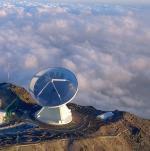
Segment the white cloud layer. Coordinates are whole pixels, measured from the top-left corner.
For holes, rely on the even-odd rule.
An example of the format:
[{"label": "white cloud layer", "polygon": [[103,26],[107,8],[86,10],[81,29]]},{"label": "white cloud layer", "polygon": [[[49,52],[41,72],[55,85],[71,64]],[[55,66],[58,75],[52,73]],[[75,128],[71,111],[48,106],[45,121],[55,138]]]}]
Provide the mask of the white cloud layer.
[{"label": "white cloud layer", "polygon": [[129,111],[144,117],[149,118],[150,112],[150,92],[150,29],[149,12],[141,8],[136,8],[108,5],[107,7],[102,5],[92,6],[79,5],[75,6],[71,5],[42,5],[38,6],[26,5],[12,5],[8,4],[4,8],[4,4],[0,10],[0,65],[1,71],[0,82],[8,81],[7,76],[8,69],[10,74],[10,81],[17,84],[27,87],[33,75],[38,71],[45,68],[55,66],[62,66],[68,68],[77,74],[79,85],[79,92],[74,102],[84,105],[91,105],[102,110],[112,110],[116,109]]}]

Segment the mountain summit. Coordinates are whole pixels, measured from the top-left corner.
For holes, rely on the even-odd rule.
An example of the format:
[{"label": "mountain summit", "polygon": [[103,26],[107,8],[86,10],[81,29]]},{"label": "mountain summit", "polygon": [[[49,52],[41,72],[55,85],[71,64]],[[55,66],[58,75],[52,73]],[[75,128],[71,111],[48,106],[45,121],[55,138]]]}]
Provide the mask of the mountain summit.
[{"label": "mountain summit", "polygon": [[24,88],[14,85],[7,83],[0,83],[0,105],[1,111],[6,112],[6,117],[4,121],[0,126],[0,150],[5,151],[27,151],[25,150],[34,151],[99,151],[150,151],[150,120],[143,119],[127,112],[119,111],[117,110],[110,112],[98,110],[91,106],[82,106],[75,104],[71,103],[66,106],[72,110],[73,118],[71,123],[61,126],[57,125],[50,125],[42,123],[37,120],[34,115],[42,106],[37,105],[34,100],[30,95]]}]

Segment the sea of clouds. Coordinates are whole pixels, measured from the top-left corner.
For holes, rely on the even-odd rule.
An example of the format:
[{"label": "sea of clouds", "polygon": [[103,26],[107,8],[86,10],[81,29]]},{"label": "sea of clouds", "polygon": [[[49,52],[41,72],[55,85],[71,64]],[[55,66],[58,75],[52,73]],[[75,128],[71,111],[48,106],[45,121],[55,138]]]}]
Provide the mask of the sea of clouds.
[{"label": "sea of clouds", "polygon": [[[48,67],[59,66],[65,67],[73,71],[77,76],[79,83],[79,91],[76,98],[72,101],[82,105],[90,105],[102,110],[116,110],[114,109],[129,111],[142,117],[149,118],[150,112],[150,29],[150,13],[149,9],[140,7],[134,7],[114,5],[89,5],[87,4],[83,5],[79,4],[75,5],[69,4],[55,4],[49,3],[45,4],[29,3],[16,3],[0,3],[0,82],[12,82],[27,88],[33,75],[40,70]],[[8,72],[9,71],[10,77],[8,81]]]}]

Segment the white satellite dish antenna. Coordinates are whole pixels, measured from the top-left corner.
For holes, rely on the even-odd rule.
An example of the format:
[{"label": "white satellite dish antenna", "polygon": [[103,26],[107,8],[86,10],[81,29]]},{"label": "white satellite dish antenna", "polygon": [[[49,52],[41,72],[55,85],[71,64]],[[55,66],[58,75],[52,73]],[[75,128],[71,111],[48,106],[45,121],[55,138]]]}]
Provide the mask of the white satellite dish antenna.
[{"label": "white satellite dish antenna", "polygon": [[38,104],[42,106],[42,109],[36,113],[36,117],[39,121],[50,124],[66,124],[72,121],[72,115],[71,110],[65,105],[69,102],[74,98],[78,90],[78,84],[76,76],[70,71],[64,68],[56,67],[58,68],[49,68],[45,70],[43,70],[35,75],[33,77],[30,84],[30,91],[31,93],[37,101]]}]

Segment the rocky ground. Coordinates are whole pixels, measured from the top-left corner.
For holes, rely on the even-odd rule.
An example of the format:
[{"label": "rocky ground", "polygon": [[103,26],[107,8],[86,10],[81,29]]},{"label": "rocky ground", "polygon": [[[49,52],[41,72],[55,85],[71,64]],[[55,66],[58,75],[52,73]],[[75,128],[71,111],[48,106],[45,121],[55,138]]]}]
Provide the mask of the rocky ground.
[{"label": "rocky ground", "polygon": [[14,112],[16,112],[16,118],[12,119],[5,124],[0,126],[0,150],[7,151],[71,151],[150,151],[150,120],[142,119],[132,114],[124,112],[118,111],[113,111],[114,115],[110,120],[106,121],[102,121],[96,117],[98,115],[105,112],[98,110],[90,106],[81,106],[74,104],[68,104],[68,107],[71,108],[73,115],[73,120],[70,124],[63,126],[51,126],[41,123],[34,118],[34,114],[36,110],[40,109],[40,107],[36,105],[34,101],[25,89],[9,84],[2,84],[0,87],[1,108],[5,108],[11,101],[17,98],[17,104],[18,108],[15,108]]}]

